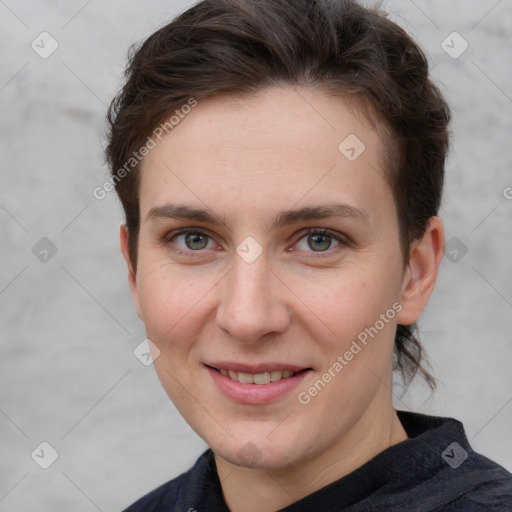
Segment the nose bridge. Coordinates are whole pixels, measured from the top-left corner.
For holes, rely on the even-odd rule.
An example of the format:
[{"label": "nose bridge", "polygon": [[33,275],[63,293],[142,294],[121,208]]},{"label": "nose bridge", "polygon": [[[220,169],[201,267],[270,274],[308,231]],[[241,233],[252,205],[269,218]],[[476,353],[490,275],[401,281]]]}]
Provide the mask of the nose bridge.
[{"label": "nose bridge", "polygon": [[236,253],[231,270],[227,275],[223,283],[222,297],[217,313],[217,326],[229,332],[232,337],[240,341],[249,342],[257,340],[266,334],[272,332],[282,332],[286,327],[288,321],[286,308],[273,293],[273,281],[275,277],[270,269],[265,255],[261,254],[254,260],[246,259]]},{"label": "nose bridge", "polygon": [[264,255],[259,256],[256,260],[249,262],[245,260],[237,255],[233,263],[233,267],[228,280],[228,294],[226,298],[231,302],[230,307],[235,313],[238,310],[245,313],[245,310],[252,311],[253,315],[262,314],[263,310],[267,309],[269,303],[272,299],[270,292],[270,271],[267,266],[267,262]]}]

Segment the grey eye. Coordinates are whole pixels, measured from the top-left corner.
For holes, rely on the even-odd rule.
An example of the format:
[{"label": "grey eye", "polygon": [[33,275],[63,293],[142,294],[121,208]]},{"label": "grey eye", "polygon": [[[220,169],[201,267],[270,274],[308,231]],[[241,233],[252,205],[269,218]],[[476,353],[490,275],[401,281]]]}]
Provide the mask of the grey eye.
[{"label": "grey eye", "polygon": [[200,250],[206,248],[208,244],[209,238],[206,234],[196,233],[190,232],[186,234],[180,236],[185,236],[185,244],[188,249],[195,250]]},{"label": "grey eye", "polygon": [[302,236],[297,243],[297,249],[308,252],[325,252],[330,249],[334,249],[343,243],[337,237],[328,233],[313,231]]}]

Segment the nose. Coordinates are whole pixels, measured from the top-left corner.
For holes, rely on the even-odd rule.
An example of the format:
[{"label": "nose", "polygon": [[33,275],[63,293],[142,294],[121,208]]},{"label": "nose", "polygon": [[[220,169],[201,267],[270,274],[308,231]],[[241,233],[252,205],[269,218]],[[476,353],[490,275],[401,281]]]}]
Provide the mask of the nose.
[{"label": "nose", "polygon": [[290,316],[288,307],[285,300],[286,288],[274,271],[269,268],[264,252],[255,261],[248,263],[236,253],[233,265],[231,269],[220,283],[221,297],[216,316],[216,325],[238,342],[253,344],[272,334],[283,334],[290,325]]}]

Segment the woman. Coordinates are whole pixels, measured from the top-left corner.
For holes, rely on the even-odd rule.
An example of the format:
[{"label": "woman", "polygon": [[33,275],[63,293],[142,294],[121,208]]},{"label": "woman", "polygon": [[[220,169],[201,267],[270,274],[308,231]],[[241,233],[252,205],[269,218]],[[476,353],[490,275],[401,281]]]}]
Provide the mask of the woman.
[{"label": "woman", "polygon": [[392,399],[392,371],[397,368],[407,381],[420,372],[432,386],[434,381],[422,364],[422,350],[413,329],[433,290],[444,247],[443,225],[438,215],[448,143],[449,108],[430,78],[425,57],[415,43],[383,14],[343,0],[204,0],[154,34],[132,54],[125,85],[109,109],[110,134],[107,155],[114,185],[124,207],[127,222],[121,229],[121,247],[128,266],[133,300],[146,329],[158,377],[177,409],[209,447],[192,469],[135,502],[127,511],[207,510],[240,512],[286,510],[470,511],[512,510],[512,476],[503,468],[472,450],[459,421],[394,410]]}]

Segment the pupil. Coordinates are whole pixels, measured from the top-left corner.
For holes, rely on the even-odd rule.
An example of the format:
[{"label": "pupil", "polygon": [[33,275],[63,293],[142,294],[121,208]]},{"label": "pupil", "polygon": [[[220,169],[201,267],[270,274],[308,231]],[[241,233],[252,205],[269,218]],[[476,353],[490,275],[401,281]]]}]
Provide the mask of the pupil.
[{"label": "pupil", "polygon": [[[205,247],[206,247],[206,238],[204,235],[200,234],[190,234],[190,233],[186,235],[186,242],[187,246],[191,249],[201,249]],[[194,245],[199,243],[199,247]],[[203,243],[200,242],[202,241]]]},{"label": "pupil", "polygon": [[313,246],[310,242],[308,245],[313,249],[328,249],[330,246],[330,239],[329,235],[314,235],[310,237],[310,241],[312,238],[314,241]]}]

